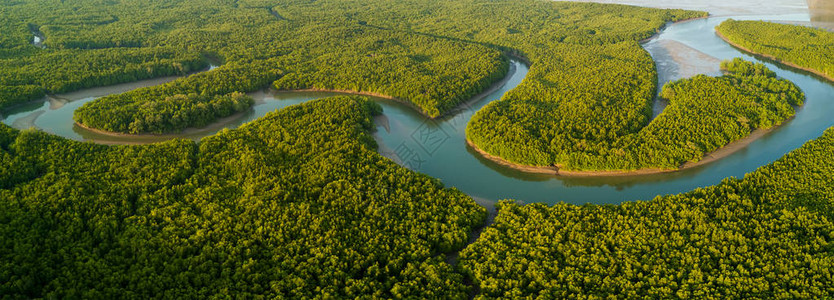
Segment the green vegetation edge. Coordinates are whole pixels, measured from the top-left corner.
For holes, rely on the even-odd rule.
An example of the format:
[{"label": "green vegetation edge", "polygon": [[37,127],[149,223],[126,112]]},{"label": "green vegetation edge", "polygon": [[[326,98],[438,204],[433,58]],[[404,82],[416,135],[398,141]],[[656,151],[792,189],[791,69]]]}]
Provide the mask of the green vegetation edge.
[{"label": "green vegetation edge", "polygon": [[[584,162],[573,160],[566,163],[554,162],[550,166],[528,165],[522,156],[520,162],[511,161],[484,150],[471,138],[482,139],[478,130],[467,128],[467,144],[483,156],[499,164],[528,172],[580,177],[605,176],[626,176],[672,172],[704,165],[733,153],[794,116],[794,108],[803,104],[804,96],[801,90],[789,81],[776,78],[774,73],[761,64],[737,59],[720,63],[725,75],[720,77],[698,76],[667,83],[660,94],[671,103],[663,112],[637,132],[616,142],[626,145],[616,149],[609,149],[608,154],[568,153],[567,159],[573,159],[571,155],[585,155]],[[481,122],[476,116],[475,123]]]},{"label": "green vegetation edge", "polygon": [[728,43],[745,52],[761,56],[781,64],[816,74],[830,81],[834,81],[834,33],[826,30],[797,25],[784,24],[762,21],[740,21],[729,19],[716,26],[716,34]]}]

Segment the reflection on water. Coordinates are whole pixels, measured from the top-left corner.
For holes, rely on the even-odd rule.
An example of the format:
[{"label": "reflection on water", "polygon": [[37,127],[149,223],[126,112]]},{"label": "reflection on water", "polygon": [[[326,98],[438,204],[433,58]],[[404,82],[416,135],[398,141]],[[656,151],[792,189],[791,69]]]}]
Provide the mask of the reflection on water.
[{"label": "reflection on water", "polygon": [[[671,8],[706,11],[715,16],[740,15],[775,15],[801,13],[806,13],[806,5],[805,0],[734,0],[730,1],[724,0],[570,0],[568,1],[583,2],[610,3],[623,4],[647,7],[662,8]],[[809,0],[822,2],[832,0]]]},{"label": "reflection on water", "polygon": [[212,135],[225,128],[235,128],[245,123],[261,117],[270,112],[314,99],[340,95],[335,93],[317,92],[297,92],[289,93],[262,91],[250,93],[256,103],[251,109],[241,114],[236,115],[204,128],[187,130],[183,133],[167,135],[120,136],[102,134],[74,125],[73,112],[84,104],[104,95],[116,93],[122,93],[142,85],[152,85],[159,84],[169,81],[174,78],[162,78],[93,89],[62,95],[57,99],[67,99],[60,105],[56,105],[57,97],[47,97],[42,100],[26,104],[6,111],[6,115],[2,122],[14,128],[20,129],[37,128],[46,132],[67,138],[82,141],[91,141],[104,144],[143,144],[164,141],[174,138],[183,138],[197,141],[206,136]]},{"label": "reflection on water", "polygon": [[[465,128],[473,114],[491,101],[499,99],[509,90],[519,84],[528,72],[527,66],[515,61],[506,81],[500,88],[485,96],[482,100],[462,105],[455,114],[436,120],[426,118],[410,107],[394,101],[378,99],[384,110],[384,115],[376,118],[377,130],[374,136],[379,145],[379,152],[406,167],[441,180],[445,186],[457,188],[469,195],[484,201],[516,199],[524,203],[563,201],[576,204],[593,203],[619,203],[623,201],[649,199],[657,195],[685,192],[700,187],[717,184],[726,177],[739,177],[775,160],[809,140],[819,137],[825,129],[834,124],[829,112],[834,110],[834,87],[827,82],[803,72],[776,66],[766,60],[762,60],[780,76],[796,83],[807,95],[806,105],[798,110],[796,118],[739,151],[717,162],[679,172],[640,176],[593,178],[568,178],[521,172],[492,162],[473,152],[465,143]],[[742,53],[728,45],[714,34],[714,27],[727,18],[719,17],[671,25],[656,38],[644,45],[657,62],[660,83],[704,72],[714,74],[719,60],[742,57],[753,61],[757,58]],[[85,103],[103,95],[122,92],[140,86],[158,84],[171,79],[157,79],[157,83],[149,81],[81,91],[8,110],[4,123],[20,128],[36,127],[51,133],[78,140],[107,140],[111,142],[149,142],[131,137],[116,138],[98,135],[72,125],[72,112]],[[336,95],[331,93],[291,92],[285,93],[257,92],[252,94],[257,103],[251,110],[215,128],[177,136],[196,140],[224,128],[232,128],[281,108],[313,99]],[[774,19],[787,22],[809,21],[807,12],[772,16],[734,16],[735,19]],[[164,141],[171,137],[150,137]]]},{"label": "reflection on water", "polygon": [[643,46],[651,55],[655,62],[658,79],[658,84],[657,95],[653,107],[653,118],[658,116],[668,105],[668,101],[659,97],[662,87],[665,83],[678,80],[684,78],[689,78],[701,74],[716,76],[720,75],[720,60],[677,41],[658,37],[645,42]]},{"label": "reflection on water", "polygon": [[792,19],[777,18],[787,23],[808,25],[834,31],[834,0],[736,0],[732,1],[720,0],[601,0],[565,0],[575,2],[588,2],[631,5],[658,8],[670,8],[707,11],[713,16],[747,15],[776,16],[781,16],[793,14],[803,14],[801,19]]},{"label": "reflection on water", "polygon": [[816,27],[824,28],[830,30],[834,30],[834,1],[830,0],[807,0],[811,23]]}]

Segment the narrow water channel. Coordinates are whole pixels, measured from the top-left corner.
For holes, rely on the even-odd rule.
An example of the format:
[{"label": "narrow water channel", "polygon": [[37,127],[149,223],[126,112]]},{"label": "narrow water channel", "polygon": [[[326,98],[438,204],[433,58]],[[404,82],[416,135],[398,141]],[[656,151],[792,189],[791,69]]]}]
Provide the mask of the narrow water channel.
[{"label": "narrow water channel", "polygon": [[46,47],[45,43],[44,45],[45,40],[45,36],[38,30],[36,26],[30,25],[30,30],[33,36],[32,43],[35,47],[43,49],[47,48]]},{"label": "narrow water channel", "polygon": [[[575,204],[594,203],[619,203],[623,201],[650,199],[657,195],[685,192],[700,187],[717,184],[726,177],[739,177],[775,160],[819,135],[834,123],[828,112],[834,111],[834,85],[809,74],[764,62],[780,76],[796,83],[807,95],[806,105],[798,110],[796,118],[739,151],[717,162],[675,173],[624,177],[570,178],[526,173],[498,165],[481,157],[465,144],[465,127],[472,115],[489,102],[500,99],[506,92],[518,85],[527,74],[528,67],[517,61],[512,61],[512,70],[499,88],[481,99],[460,107],[456,113],[438,120],[427,119],[406,105],[383,99],[377,99],[384,109],[383,115],[377,118],[377,131],[374,135],[380,146],[380,153],[409,168],[439,179],[448,187],[458,188],[485,205],[501,199],[515,199],[523,203],[540,202],[553,203],[562,201]],[[715,17],[670,25],[661,34],[643,45],[657,62],[660,83],[703,73],[717,75],[719,61],[736,57],[758,60],[731,47],[714,34],[714,27],[728,17]],[[169,78],[88,90],[59,96],[9,111],[3,122],[16,128],[35,127],[50,133],[77,140],[93,140],[106,143],[146,143],[171,137],[143,139],[102,136],[73,125],[73,111],[85,103],[108,94],[123,92],[135,87],[159,84]],[[222,127],[179,136],[196,140],[224,128],[233,128],[260,117],[269,112],[306,101],[338,94],[315,92],[262,92],[251,93],[257,103],[248,113]],[[808,13],[798,13],[775,16],[742,16],[734,19],[760,19],[793,22],[808,21]]]}]

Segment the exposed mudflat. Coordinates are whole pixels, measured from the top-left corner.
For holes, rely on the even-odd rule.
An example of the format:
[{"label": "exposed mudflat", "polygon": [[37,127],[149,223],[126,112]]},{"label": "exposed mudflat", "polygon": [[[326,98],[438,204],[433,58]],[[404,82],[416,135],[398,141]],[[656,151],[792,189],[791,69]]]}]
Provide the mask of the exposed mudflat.
[{"label": "exposed mudflat", "polygon": [[[696,165],[677,172],[631,176],[571,177],[520,171],[485,158],[467,145],[465,139],[466,124],[473,114],[491,101],[499,99],[522,81],[528,70],[527,66],[516,62],[517,71],[510,73],[506,84],[480,101],[465,102],[456,114],[435,119],[427,118],[407,105],[386,99],[377,99],[384,108],[384,114],[376,118],[377,131],[373,134],[379,146],[378,151],[388,157],[403,157],[395,160],[406,167],[441,180],[446,187],[454,187],[471,196],[484,206],[490,207],[495,200],[512,198],[521,203],[545,202],[552,203],[563,201],[576,204],[593,203],[619,203],[623,201],[650,199],[657,195],[684,192],[699,187],[716,184],[728,177],[739,177],[781,157],[786,153],[819,136],[825,129],[834,125],[830,112],[834,107],[831,82],[795,69],[775,65],[765,60],[766,64],[781,77],[795,82],[808,96],[804,107],[798,109],[796,118],[777,128],[723,149],[731,154],[717,152],[706,156]],[[756,61],[763,60],[742,52],[723,41],[715,33],[713,28],[728,17],[741,20],[766,20],[823,24],[831,14],[822,0],[808,2],[812,7],[810,13],[804,1],[769,0],[720,3],[716,1],[661,1],[633,0],[614,1],[598,0],[647,6],[697,9],[708,11],[714,15],[731,14],[737,15],[687,21],[670,25],[657,36],[643,43],[657,63],[659,84],[700,74],[718,75],[718,60],[740,57]],[[35,127],[54,134],[78,140],[95,140],[108,139],[118,143],[130,142],[135,137],[109,137],[73,126],[72,111],[97,97],[129,90],[138,86],[160,84],[145,82],[81,91],[32,102],[3,112],[2,122],[20,128]],[[222,127],[233,128],[278,109],[314,99],[337,95],[323,92],[298,92],[280,93],[262,91],[250,94],[257,103],[248,113]],[[200,140],[205,133],[181,138]]]},{"label": "exposed mudflat", "polygon": [[[716,76],[720,75],[720,60],[675,40],[659,38],[649,40],[642,45],[651,55],[656,64],[658,79],[658,94],[665,83],[691,77],[700,74],[704,74],[712,76]],[[657,116],[665,109],[668,104],[664,99],[657,98],[653,106],[653,117]]]},{"label": "exposed mudflat", "polygon": [[667,82],[695,76],[695,75],[704,74],[712,76],[717,76],[721,73],[719,67],[721,60],[674,40],[655,40],[644,46],[647,48],[652,47],[657,49],[652,53],[658,57],[654,58],[657,63],[659,81],[663,82]]}]

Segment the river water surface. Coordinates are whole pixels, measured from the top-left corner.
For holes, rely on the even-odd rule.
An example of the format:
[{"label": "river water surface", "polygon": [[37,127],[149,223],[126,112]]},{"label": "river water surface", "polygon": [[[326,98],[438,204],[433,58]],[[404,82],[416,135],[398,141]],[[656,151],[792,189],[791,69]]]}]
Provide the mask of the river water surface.
[{"label": "river water surface", "polygon": [[[810,140],[819,137],[826,128],[834,125],[829,112],[834,111],[834,85],[804,72],[764,62],[780,76],[794,82],[807,94],[806,106],[799,108],[795,118],[739,151],[710,164],[674,173],[621,177],[572,178],[527,173],[501,166],[482,157],[465,144],[465,128],[472,114],[488,103],[498,99],[521,82],[529,68],[518,61],[512,61],[512,69],[502,85],[480,100],[464,105],[448,117],[436,120],[427,119],[408,106],[389,100],[377,99],[384,109],[383,115],[377,118],[377,131],[374,135],[380,146],[380,153],[409,168],[439,179],[448,187],[455,187],[486,204],[502,199],[515,199],[523,203],[540,202],[553,203],[562,201],[575,204],[594,203],[618,203],[631,200],[647,200],[659,195],[684,192],[697,188],[716,184],[726,177],[739,177],[773,161]],[[727,18],[775,21],[812,24],[809,10],[786,4],[785,8],[772,14],[746,14],[735,16],[725,15],[670,25],[658,36],[643,45],[656,61],[660,83],[704,73],[718,75],[718,62],[735,57],[758,60],[733,48],[715,35],[714,27]],[[172,137],[135,138],[103,136],[75,126],[72,120],[73,111],[85,103],[108,94],[119,93],[141,86],[160,84],[173,78],[164,78],[95,89],[53,97],[5,112],[4,123],[20,129],[32,127],[75,140],[92,140],[104,143],[144,143],[168,139]],[[339,94],[315,92],[277,92],[263,91],[250,94],[257,100],[253,109],[222,126],[177,136],[197,140],[224,128],[233,128],[260,117],[269,112],[306,101]],[[780,3],[791,3],[791,0],[774,0]]]}]

